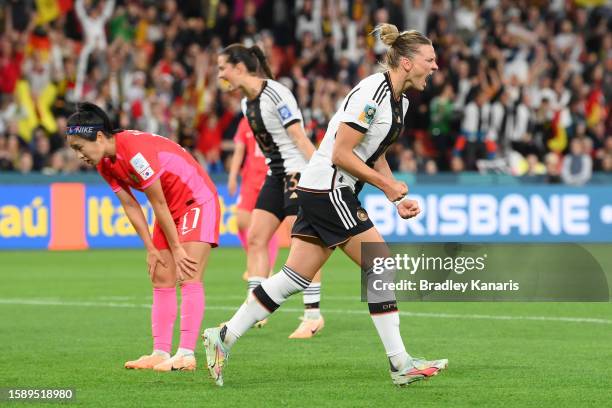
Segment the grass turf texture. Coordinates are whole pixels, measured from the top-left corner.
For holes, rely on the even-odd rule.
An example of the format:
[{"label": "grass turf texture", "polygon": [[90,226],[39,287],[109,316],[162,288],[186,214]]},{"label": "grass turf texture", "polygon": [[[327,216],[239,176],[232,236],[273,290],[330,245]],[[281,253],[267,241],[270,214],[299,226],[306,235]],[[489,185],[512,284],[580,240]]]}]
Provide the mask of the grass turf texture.
[{"label": "grass turf texture", "polygon": [[[150,310],[151,294],[142,250],[103,250],[82,252],[0,252],[0,345],[0,387],[76,387],[77,406],[127,406],[150,407],[187,406],[224,407],[249,406],[420,406],[513,406],[522,407],[609,406],[612,371],[612,303],[404,303],[399,307],[403,312],[459,315],[573,317],[603,319],[608,323],[420,316],[402,316],[402,332],[408,351],[414,355],[450,359],[449,370],[436,378],[400,389],[391,384],[384,352],[364,304],[359,302],[359,271],[339,252],[325,265],[322,306],[327,328],[310,342],[286,339],[299,322],[302,296],[294,296],[270,320],[265,329],[251,331],[235,346],[225,375],[226,385],[220,389],[209,380],[201,344],[196,352],[200,369],[194,373],[181,372],[159,373],[123,369],[123,362],[150,352]],[[244,255],[240,249],[215,249],[205,276],[207,308],[203,328],[228,319],[242,301],[246,286],[240,277],[244,268]],[[591,246],[591,250],[604,259],[609,278],[612,265],[609,246]],[[29,404],[4,402],[2,406],[25,406]],[[175,348],[178,344],[178,321],[175,327]]]}]

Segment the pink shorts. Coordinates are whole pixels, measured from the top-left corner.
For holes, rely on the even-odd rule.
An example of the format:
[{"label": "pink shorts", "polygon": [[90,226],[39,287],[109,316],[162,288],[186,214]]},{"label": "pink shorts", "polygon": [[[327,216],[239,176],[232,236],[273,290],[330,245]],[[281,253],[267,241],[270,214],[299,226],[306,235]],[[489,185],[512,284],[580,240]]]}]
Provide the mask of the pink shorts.
[{"label": "pink shorts", "polygon": [[[180,242],[204,242],[209,243],[213,247],[218,246],[219,236],[220,208],[218,199],[216,197],[201,205],[192,207],[185,212],[175,223]],[[158,250],[169,249],[167,241],[159,223],[155,221],[152,238],[154,245]]]}]

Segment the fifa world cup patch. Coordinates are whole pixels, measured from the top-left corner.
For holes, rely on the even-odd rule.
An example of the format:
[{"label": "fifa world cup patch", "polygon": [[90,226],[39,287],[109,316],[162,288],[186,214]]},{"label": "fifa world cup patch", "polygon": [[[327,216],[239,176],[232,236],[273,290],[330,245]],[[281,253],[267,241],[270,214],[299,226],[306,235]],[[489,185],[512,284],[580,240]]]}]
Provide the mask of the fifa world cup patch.
[{"label": "fifa world cup patch", "polygon": [[147,161],[142,154],[143,153],[138,153],[130,159],[130,163],[137,173],[143,172],[147,167],[151,167]]},{"label": "fifa world cup patch", "polygon": [[141,153],[138,153],[130,159],[130,163],[143,180],[147,180],[154,174],[154,170],[153,170],[148,162]]},{"label": "fifa world cup patch", "polygon": [[372,122],[374,118],[376,111],[376,107],[372,105],[368,104],[366,104],[363,110],[360,114],[358,118],[360,122],[369,126]]},{"label": "fifa world cup patch", "polygon": [[290,118],[292,115],[290,110],[286,104],[281,106],[277,109],[280,116],[281,116],[282,120],[286,120]]}]

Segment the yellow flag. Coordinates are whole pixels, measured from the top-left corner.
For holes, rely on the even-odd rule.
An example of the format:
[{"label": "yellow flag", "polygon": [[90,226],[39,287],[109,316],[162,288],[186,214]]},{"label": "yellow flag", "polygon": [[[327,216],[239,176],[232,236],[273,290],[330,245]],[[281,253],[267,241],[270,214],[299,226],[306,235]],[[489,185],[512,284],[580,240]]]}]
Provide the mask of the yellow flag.
[{"label": "yellow flag", "polygon": [[36,0],[37,18],[37,24],[44,24],[49,22],[57,18],[60,14],[60,8],[57,0]]}]

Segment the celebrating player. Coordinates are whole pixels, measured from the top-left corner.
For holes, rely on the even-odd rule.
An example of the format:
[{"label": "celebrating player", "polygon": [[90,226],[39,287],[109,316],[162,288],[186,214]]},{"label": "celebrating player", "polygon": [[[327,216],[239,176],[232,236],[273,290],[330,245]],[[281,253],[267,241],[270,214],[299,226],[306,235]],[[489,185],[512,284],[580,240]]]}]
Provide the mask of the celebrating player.
[{"label": "celebrating player", "polygon": [[[258,197],[251,218],[247,240],[248,249],[247,256],[248,283],[249,293],[267,279],[269,272],[268,243],[285,217],[292,226],[295,221],[298,209],[296,188],[302,171],[313,153],[315,148],[306,135],[302,123],[303,119],[293,94],[283,85],[273,80],[263,52],[257,45],[249,48],[239,44],[233,44],[224,49],[218,57],[218,77],[227,90],[239,89],[244,96],[241,103],[242,109],[269,167],[269,171]],[[302,323],[289,337],[294,338],[310,338],[323,328],[324,322],[319,310],[320,296],[320,281],[318,273],[304,294],[305,311]],[[258,77],[260,71],[264,72],[268,79]]]},{"label": "celebrating player", "polygon": [[[91,103],[83,103],[68,120],[67,141],[83,161],[95,166],[117,195],[130,221],[143,242],[147,251],[146,263],[153,288],[153,302],[151,314],[153,342],[153,353],[125,363],[125,367],[131,369],[153,369],[157,371],[184,370],[196,370],[194,351],[204,312],[204,293],[202,278],[210,251],[218,244],[220,210],[215,186],[193,157],[177,144],[164,137],[133,130],[112,130],[109,118],[103,110]],[[176,284],[178,280],[182,292],[180,345],[175,355],[171,357],[173,329],[177,311]],[[144,192],[152,206],[156,219],[151,237],[146,219],[130,188]]]},{"label": "celebrating player", "polygon": [[[399,215],[406,220],[420,213],[417,202],[406,198],[408,189],[405,183],[395,180],[385,157],[385,152],[398,137],[404,125],[403,120],[408,107],[408,99],[403,93],[411,87],[421,91],[426,87],[427,79],[437,69],[435,52],[429,39],[415,31],[399,32],[394,25],[383,24],[377,28],[383,42],[390,47],[386,55],[386,72],[374,74],[361,81],[345,98],[330,122],[324,139],[303,173],[298,185],[300,211],[292,232],[293,237],[289,256],[282,270],[256,288],[249,299],[234,315],[224,327],[206,329],[203,335],[209,370],[218,385],[223,385],[223,372],[232,346],[255,322],[269,316],[290,296],[307,288],[316,272],[328,259],[334,248],[339,247],[359,266],[362,260],[361,243],[384,243],[383,239],[361,206],[357,196],[363,183],[367,182],[383,191],[388,199],[396,204]],[[391,367],[390,372],[393,384],[404,385],[435,375],[449,364],[446,359],[429,361],[412,357],[406,352],[399,328],[399,316],[394,292],[370,294],[368,290],[368,305],[372,319],[386,351]]]},{"label": "celebrating player", "polygon": [[[228,192],[233,196],[236,192],[238,185],[238,174],[240,174],[241,180],[240,192],[238,197],[236,214],[238,230],[238,236],[244,249],[248,251],[246,239],[252,211],[254,210],[256,201],[265,179],[268,168],[265,162],[265,157],[259,148],[247,120],[243,117],[240,122],[234,137],[235,149],[231,160],[228,178]],[[268,243],[268,252],[270,269],[272,269],[278,252],[278,241],[275,233]],[[248,272],[245,276],[248,280]]]}]

